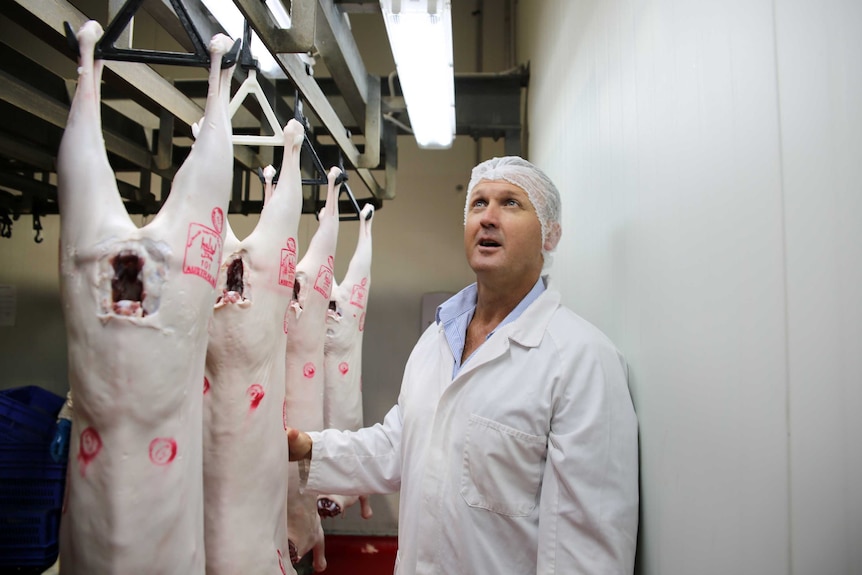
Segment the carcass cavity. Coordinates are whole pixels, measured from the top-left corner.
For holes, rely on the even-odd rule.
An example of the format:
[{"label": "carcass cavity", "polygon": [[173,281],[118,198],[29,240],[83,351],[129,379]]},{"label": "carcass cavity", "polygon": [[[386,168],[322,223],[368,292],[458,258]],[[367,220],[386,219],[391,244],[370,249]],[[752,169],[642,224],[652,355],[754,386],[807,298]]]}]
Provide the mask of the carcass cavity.
[{"label": "carcass cavity", "polygon": [[146,313],[142,306],[144,295],[144,287],[141,275],[144,263],[143,258],[132,252],[121,252],[110,261],[114,272],[111,282],[112,306],[113,311],[116,315],[143,317]]},{"label": "carcass cavity", "polygon": [[317,500],[318,515],[323,518],[335,517],[342,514],[341,506],[334,501],[328,498],[323,497]]},{"label": "carcass cavity", "polygon": [[244,293],[245,288],[243,279],[244,275],[244,266],[241,258],[237,257],[228,264],[226,272],[226,283],[222,295],[217,299],[217,303],[221,302],[228,303],[237,303],[245,300]]}]

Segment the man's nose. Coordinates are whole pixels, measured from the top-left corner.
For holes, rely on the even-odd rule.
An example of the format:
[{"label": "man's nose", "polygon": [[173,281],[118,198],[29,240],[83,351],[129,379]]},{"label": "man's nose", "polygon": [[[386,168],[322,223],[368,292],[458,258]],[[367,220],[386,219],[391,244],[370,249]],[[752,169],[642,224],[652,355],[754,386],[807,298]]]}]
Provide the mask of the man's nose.
[{"label": "man's nose", "polygon": [[497,227],[499,220],[499,207],[496,203],[491,202],[482,210],[480,224],[485,227]]}]

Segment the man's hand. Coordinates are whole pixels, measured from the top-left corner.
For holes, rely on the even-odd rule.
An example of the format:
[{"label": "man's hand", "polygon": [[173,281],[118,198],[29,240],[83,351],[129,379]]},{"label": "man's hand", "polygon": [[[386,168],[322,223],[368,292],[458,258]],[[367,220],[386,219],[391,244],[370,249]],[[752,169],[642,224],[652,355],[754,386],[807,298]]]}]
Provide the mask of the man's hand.
[{"label": "man's hand", "polygon": [[289,448],[289,461],[297,461],[311,458],[312,446],[312,441],[309,435],[294,428],[288,427],[286,430]]}]

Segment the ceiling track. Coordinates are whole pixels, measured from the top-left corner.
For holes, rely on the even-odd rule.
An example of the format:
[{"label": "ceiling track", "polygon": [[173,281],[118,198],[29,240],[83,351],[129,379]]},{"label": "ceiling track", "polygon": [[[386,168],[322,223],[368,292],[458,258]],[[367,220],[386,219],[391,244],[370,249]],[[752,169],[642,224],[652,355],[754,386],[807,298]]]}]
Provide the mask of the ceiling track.
[{"label": "ceiling track", "polygon": [[[410,133],[396,77],[388,82],[368,73],[343,13],[380,11],[377,0],[291,0],[292,25],[287,30],[278,26],[261,0],[232,0],[289,80],[273,80],[258,74],[258,82],[280,125],[298,114],[305,119],[312,145],[328,165],[342,165],[353,183],[361,182],[372,197],[358,200],[380,206],[395,197],[397,168],[397,136]],[[15,117],[0,127],[0,217],[56,213],[56,155],[77,77],[75,55],[66,43],[65,21],[75,30],[92,18],[65,0],[8,0],[0,17],[0,60],[0,110]],[[103,126],[106,147],[118,176],[118,188],[131,214],[155,214],[170,192],[170,183],[191,146],[191,126],[203,116],[201,89],[206,80],[170,80],[148,63],[106,59],[103,80]],[[456,75],[457,134],[506,140],[506,153],[520,154],[522,95],[530,74],[526,67],[499,74]],[[142,0],[140,10],[186,51],[199,53],[200,47],[189,37],[189,25],[205,40],[224,30],[199,0],[182,0],[187,19],[180,22],[170,0]],[[250,185],[257,169],[275,161],[273,148],[235,144],[234,192],[230,207],[231,213],[259,213],[262,202],[249,196]],[[262,125],[244,124],[234,130],[266,132],[261,103],[250,97],[243,104],[245,118]],[[303,213],[316,213],[325,192],[323,185],[305,186]],[[312,53],[323,61],[331,77],[313,77],[301,54]],[[245,81],[249,70],[238,64],[234,72],[234,90]],[[105,0],[106,10],[120,11],[125,4],[122,0]],[[161,193],[150,193],[153,175],[161,177]],[[303,172],[313,171],[311,160],[303,158]]]}]

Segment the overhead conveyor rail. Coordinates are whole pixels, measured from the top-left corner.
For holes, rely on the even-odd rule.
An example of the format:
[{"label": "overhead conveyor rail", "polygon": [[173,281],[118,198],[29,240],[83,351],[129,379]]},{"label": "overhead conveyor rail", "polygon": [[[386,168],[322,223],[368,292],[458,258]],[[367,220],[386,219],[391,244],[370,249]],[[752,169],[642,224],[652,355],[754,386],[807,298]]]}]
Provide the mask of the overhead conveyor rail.
[{"label": "overhead conveyor rail", "polygon": [[[138,0],[133,18],[122,10],[133,5],[117,0],[104,0],[99,14],[84,14],[68,0],[9,0],[0,14],[0,111],[5,120],[0,129],[0,216],[5,236],[19,216],[56,214],[55,161],[77,73],[74,52],[68,47],[64,21],[76,30],[88,19],[97,19],[111,32],[109,46],[102,46],[103,55],[133,61],[106,60],[103,78],[103,128],[108,155],[117,175],[121,195],[130,213],[154,214],[170,191],[171,180],[192,146],[191,125],[202,117],[205,74],[196,75],[187,64],[202,63],[201,45],[223,28],[200,0]],[[368,73],[344,12],[380,13],[377,0],[281,0],[290,9],[291,23],[287,29],[278,25],[262,0],[232,0],[283,72],[287,79],[272,79],[256,70],[254,94],[238,106],[234,133],[255,136],[277,133],[274,125],[282,126],[299,113],[307,127],[308,145],[325,165],[342,165],[355,191],[366,197],[352,199],[380,206],[395,197],[399,135],[411,133],[397,78],[381,78]],[[457,134],[478,138],[505,138],[507,153],[520,153],[522,96],[529,74],[523,67],[506,74],[456,75]],[[230,206],[231,213],[258,213],[263,206],[254,177],[258,168],[280,162],[280,150],[256,142],[235,144],[234,194]],[[303,173],[309,181],[304,190],[303,212],[315,213],[325,194],[310,154],[303,154]],[[137,49],[174,53],[162,61],[138,62]],[[249,68],[236,66],[232,93],[236,93],[249,78]],[[312,75],[305,53],[313,53],[325,67],[324,74]],[[346,212],[354,212],[349,198],[343,201]],[[134,41],[127,40],[130,19]]]}]

